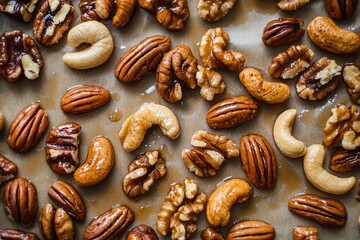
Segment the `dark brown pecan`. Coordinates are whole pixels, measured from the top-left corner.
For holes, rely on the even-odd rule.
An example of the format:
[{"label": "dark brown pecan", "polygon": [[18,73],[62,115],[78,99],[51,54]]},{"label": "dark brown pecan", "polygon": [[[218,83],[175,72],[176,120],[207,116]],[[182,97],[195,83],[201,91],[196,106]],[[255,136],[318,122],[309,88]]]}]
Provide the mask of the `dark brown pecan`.
[{"label": "dark brown pecan", "polygon": [[215,230],[214,229],[209,227],[202,231],[201,236],[202,239],[205,240],[225,240],[223,236]]},{"label": "dark brown pecan", "polygon": [[358,0],[324,0],[324,5],[325,3],[326,10],[330,17],[334,19],[342,19],[351,17],[354,13],[356,9]]},{"label": "dark brown pecan", "polygon": [[310,227],[296,227],[293,231],[293,240],[318,240],[318,231],[316,228]]},{"label": "dark brown pecan", "polygon": [[128,167],[128,173],[125,177],[123,181],[123,190],[126,195],[133,198],[145,193],[154,185],[155,181],[165,175],[166,171],[166,165],[159,152],[160,151],[148,151],[148,152],[140,154],[132,161]]},{"label": "dark brown pecan", "polygon": [[243,122],[250,120],[256,116],[259,110],[259,106],[256,102],[249,98],[245,96],[240,96],[234,98],[228,99],[220,102],[214,105],[208,110],[206,118],[207,124],[211,127],[217,129],[221,129],[236,126]]},{"label": "dark brown pecan", "polygon": [[70,216],[74,217],[76,221],[81,222],[85,221],[86,211],[85,206],[83,201],[79,194],[78,193],[70,184],[63,181],[62,180],[58,180],[53,183],[48,191],[48,195],[52,201],[54,201],[57,205],[65,210]]},{"label": "dark brown pecan", "polygon": [[346,84],[348,88],[348,93],[350,96],[351,101],[356,104],[360,105],[360,68],[354,64],[349,64],[343,67],[343,77]]},{"label": "dark brown pecan", "polygon": [[3,204],[5,213],[11,220],[15,222],[20,223],[26,227],[29,227],[36,217],[38,209],[38,205],[37,192],[35,186],[26,179],[22,178],[15,178],[7,183],[5,186]]},{"label": "dark brown pecan", "polygon": [[136,1],[134,0],[117,0],[116,3],[116,11],[114,16],[112,20],[112,24],[117,27],[122,27],[126,25],[130,19],[131,16],[134,10],[136,5]]},{"label": "dark brown pecan", "polygon": [[0,239],[5,240],[39,240],[38,236],[34,233],[30,232],[25,232],[13,229],[4,229],[0,228]]},{"label": "dark brown pecan", "polygon": [[193,56],[190,48],[185,45],[181,44],[176,47],[172,50],[165,54],[162,60],[158,66],[156,75],[157,83],[157,89],[161,97],[166,101],[174,103],[182,99],[182,88],[186,87],[192,89],[194,89],[196,86],[197,59]]},{"label": "dark brown pecan", "polygon": [[148,72],[156,68],[160,62],[163,57],[164,53],[170,49],[171,39],[165,36],[161,35],[156,35],[144,39],[138,44],[132,47],[125,55],[121,57],[115,69],[115,75],[118,80],[125,83],[135,81]]},{"label": "dark brown pecan", "polygon": [[30,37],[24,33],[15,29],[14,31],[6,32],[0,36],[0,76],[9,82],[14,82],[18,80],[22,74],[28,79],[33,80],[39,77],[40,71],[43,65],[43,60],[41,54],[35,41]]},{"label": "dark brown pecan", "polygon": [[79,4],[79,6],[81,14],[81,20],[85,22],[86,21],[97,21],[100,19],[95,9],[95,1],[97,0],[81,0]]},{"label": "dark brown pecan", "polygon": [[302,194],[296,196],[292,198],[288,201],[288,207],[290,211],[302,217],[316,221],[320,224],[326,227],[341,227],[345,225],[347,217],[347,212],[343,204],[336,200],[328,198],[320,197],[315,195],[309,194]]},{"label": "dark brown pecan", "polygon": [[45,147],[46,157],[47,162],[53,171],[58,174],[68,174],[76,170],[76,169],[79,164],[78,152],[79,142],[80,142],[79,137],[81,129],[80,125],[74,122],[66,122],[58,125],[53,128],[49,133],[47,138]]},{"label": "dark brown pecan", "polygon": [[126,206],[122,205],[113,208],[102,214],[92,221],[90,223],[85,230],[83,237],[84,240],[90,240],[94,239],[98,240],[115,239],[120,239],[120,236],[124,233],[126,229],[134,220],[134,215],[130,208]]},{"label": "dark brown pecan", "polygon": [[270,21],[265,27],[263,31],[262,40],[266,46],[278,46],[289,43],[293,42],[299,39],[304,35],[305,31],[303,27],[304,23],[302,19],[298,18],[278,18],[280,19]]},{"label": "dark brown pecan", "polygon": [[153,230],[150,226],[143,224],[133,227],[126,235],[126,240],[158,240],[158,238],[154,229]]},{"label": "dark brown pecan", "polygon": [[36,147],[36,146],[40,141],[47,128],[49,123],[47,114],[41,107],[39,103],[32,103],[23,109],[15,118],[11,123],[8,134],[7,141],[8,145],[15,151],[19,153],[24,153],[29,151]]},{"label": "dark brown pecan", "polygon": [[19,18],[26,22],[29,22],[36,7],[38,0],[1,0],[0,3],[0,12],[3,12],[15,17]]},{"label": "dark brown pecan", "polygon": [[330,169],[334,171],[341,172],[348,172],[359,168],[360,166],[360,149],[358,148],[354,150],[346,150],[342,148],[340,148],[335,151],[332,155],[330,162]]},{"label": "dark brown pecan", "polygon": [[226,236],[226,240],[244,240],[248,239],[267,240],[271,240],[275,238],[275,230],[273,226],[263,221],[257,220],[248,220],[246,221],[242,221],[235,224],[230,228]]},{"label": "dark brown pecan", "polygon": [[15,177],[18,171],[17,165],[8,159],[3,155],[0,152],[0,184],[10,179]]}]

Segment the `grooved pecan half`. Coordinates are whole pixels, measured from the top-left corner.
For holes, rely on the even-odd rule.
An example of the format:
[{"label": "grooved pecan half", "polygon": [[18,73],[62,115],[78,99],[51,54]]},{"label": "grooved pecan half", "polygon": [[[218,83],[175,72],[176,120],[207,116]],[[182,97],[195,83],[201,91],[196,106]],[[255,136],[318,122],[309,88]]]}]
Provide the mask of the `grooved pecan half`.
[{"label": "grooved pecan half", "polygon": [[354,150],[348,150],[340,148],[335,151],[332,155],[330,162],[330,169],[334,171],[341,172],[348,172],[359,168],[360,166],[360,149],[358,148]]},{"label": "grooved pecan half", "polygon": [[39,240],[38,236],[34,233],[30,232],[25,232],[13,229],[4,229],[0,228],[0,239],[7,240]]},{"label": "grooved pecan half", "polygon": [[20,18],[25,22],[29,22],[30,21],[37,4],[38,0],[1,0],[0,3],[0,12],[3,12],[15,17]]},{"label": "grooved pecan half", "polygon": [[248,220],[246,221],[242,221],[235,224],[230,228],[226,236],[226,240],[244,240],[248,239],[267,240],[271,240],[275,238],[275,230],[273,226],[272,225],[260,220]]},{"label": "grooved pecan half", "polygon": [[158,240],[158,238],[154,229],[153,230],[150,226],[143,224],[133,227],[126,235],[126,240]]},{"label": "grooved pecan half", "polygon": [[8,159],[3,155],[0,152],[0,186],[1,184],[1,183],[15,177],[18,171],[17,165]]},{"label": "grooved pecan half", "polygon": [[351,17],[354,13],[356,9],[358,0],[324,0],[324,5],[325,3],[326,10],[330,17],[334,19],[342,19]]}]

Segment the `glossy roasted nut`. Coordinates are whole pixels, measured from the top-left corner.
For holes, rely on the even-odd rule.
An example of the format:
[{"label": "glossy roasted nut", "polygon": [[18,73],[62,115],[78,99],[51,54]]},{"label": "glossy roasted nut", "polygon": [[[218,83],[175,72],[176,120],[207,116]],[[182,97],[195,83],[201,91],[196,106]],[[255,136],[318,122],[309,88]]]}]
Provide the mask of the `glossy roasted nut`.
[{"label": "glossy roasted nut", "polygon": [[348,88],[347,89],[348,93],[350,96],[351,101],[356,104],[360,105],[360,68],[353,64],[348,65],[344,66],[343,71],[343,77],[346,84]]},{"label": "glossy roasted nut", "polygon": [[158,238],[154,229],[153,230],[150,226],[143,224],[133,227],[129,232],[128,232],[125,239],[128,240],[158,240]]},{"label": "glossy roasted nut", "polygon": [[193,56],[190,48],[185,45],[181,44],[165,54],[163,58],[157,68],[156,76],[157,84],[157,89],[161,97],[166,101],[173,103],[180,101],[182,98],[182,92],[185,87],[192,89],[196,88],[196,79],[195,77],[197,69],[197,59]]},{"label": "glossy roasted nut", "polygon": [[217,21],[224,17],[231,9],[236,1],[237,0],[199,0],[198,2],[197,9],[198,15],[203,19],[209,21]]},{"label": "glossy roasted nut", "polygon": [[324,5],[325,3],[326,10],[330,17],[334,19],[342,19],[351,17],[354,13],[356,9],[358,0],[324,0]]},{"label": "glossy roasted nut", "polygon": [[39,143],[47,128],[49,123],[47,113],[41,107],[39,103],[32,103],[23,109],[18,114],[12,122],[11,122],[7,138],[7,142],[10,147],[15,151],[19,153],[24,153],[29,151],[35,148],[38,143]]},{"label": "glossy roasted nut", "polygon": [[6,229],[0,228],[0,239],[9,240],[39,240],[38,236],[34,233],[30,232],[25,232],[13,229]]},{"label": "glossy roasted nut", "polygon": [[61,180],[58,180],[53,183],[48,191],[48,195],[52,201],[65,210],[70,216],[74,217],[76,221],[81,222],[85,221],[86,211],[85,206],[83,201],[79,194],[78,193],[70,184],[65,182]]},{"label": "glossy roasted nut", "polygon": [[305,31],[303,27],[304,23],[302,19],[298,18],[278,18],[280,19],[270,21],[265,27],[263,31],[262,40],[265,45],[275,47],[273,46],[278,46],[293,42],[299,39],[304,35]]},{"label": "glossy roasted nut", "polygon": [[226,87],[221,75],[221,74],[209,68],[201,67],[203,66],[198,65],[198,70],[196,73],[197,86],[201,87],[200,93],[202,97],[208,101],[212,101],[214,99],[214,95],[216,94],[220,94],[224,92]]},{"label": "glossy roasted nut", "polygon": [[293,240],[318,240],[318,231],[316,228],[312,227],[307,227],[301,226],[303,227],[296,227],[293,231]]},{"label": "glossy roasted nut", "polygon": [[17,165],[8,159],[3,155],[0,152],[0,184],[11,179],[15,177],[18,171]]},{"label": "glossy roasted nut", "polygon": [[3,202],[4,210],[6,216],[13,221],[21,224],[25,227],[29,227],[35,219],[37,214],[38,209],[38,205],[37,192],[35,187],[29,180],[22,178],[16,178],[8,182],[5,186]]},{"label": "glossy roasted nut", "polygon": [[54,219],[53,218],[55,231],[57,238],[57,239],[62,240],[62,239],[67,240],[73,240],[74,238],[74,230],[73,223],[70,217],[62,208],[58,208],[55,212]]},{"label": "glossy roasted nut", "polygon": [[347,212],[343,204],[336,200],[328,198],[318,196],[310,194],[301,194],[291,198],[288,202],[288,206],[289,210],[295,214],[299,215],[301,217],[313,220],[326,227],[336,228],[341,227],[345,225],[347,216]]},{"label": "glossy roasted nut", "polygon": [[24,33],[17,30],[6,32],[0,36],[0,76],[4,79],[9,82],[15,82],[19,79],[22,74],[29,80],[33,80],[39,77],[40,71],[44,63],[41,54],[35,41],[30,37]]},{"label": "glossy roasted nut", "polygon": [[0,12],[3,12],[15,17],[19,18],[26,22],[29,22],[36,7],[38,0],[4,0],[0,1]]},{"label": "glossy roasted nut", "polygon": [[83,237],[84,240],[93,240],[120,239],[120,236],[124,233],[126,229],[134,220],[134,215],[132,211],[126,206],[122,205],[114,207],[107,211],[103,213],[93,220],[90,223],[86,228]]},{"label": "glossy roasted nut", "polygon": [[39,220],[39,227],[43,237],[44,237],[45,240],[51,240],[56,239],[55,232],[55,224],[54,219],[55,213],[55,209],[51,204],[47,203],[42,209],[40,213]]},{"label": "glossy roasted nut", "polygon": [[96,12],[95,4],[96,0],[80,0],[79,6],[81,14],[81,19],[83,22],[90,21],[97,21],[101,18],[99,16]]},{"label": "glossy roasted nut", "polygon": [[241,123],[253,119],[257,114],[259,110],[259,106],[256,102],[249,98],[244,96],[240,96],[230,99],[224,100],[214,105],[208,110],[206,118],[207,124],[211,127],[215,129],[219,129],[228,128],[239,125]]},{"label": "glossy roasted nut", "polygon": [[114,16],[112,20],[112,24],[117,27],[122,27],[126,25],[130,19],[131,16],[135,8],[136,4],[135,0],[117,0],[116,3],[116,11]]},{"label": "glossy roasted nut", "polygon": [[0,110],[0,133],[3,129],[5,124],[5,119],[3,114]]},{"label": "glossy roasted nut", "polygon": [[167,52],[170,48],[171,43],[171,39],[165,36],[161,35],[154,35],[143,40],[138,44],[134,46],[126,53],[121,58],[117,64],[115,71],[115,77],[120,81],[125,83],[135,81],[148,72],[156,68],[161,61],[165,52]]},{"label": "glossy roasted nut", "polygon": [[215,230],[213,228],[209,227],[205,229],[204,229],[201,234],[201,238],[204,240],[225,240],[223,236]]},{"label": "glossy roasted nut", "polygon": [[338,148],[332,155],[329,168],[334,171],[339,172],[348,172],[359,168],[360,166],[360,149],[358,148],[354,150],[346,150],[342,148]]},{"label": "glossy roasted nut", "polygon": [[273,226],[272,225],[260,220],[249,220],[245,221],[242,221],[235,224],[231,227],[227,233],[226,238],[228,240],[244,240],[248,239],[267,240],[271,240],[275,238],[275,230]]},{"label": "glossy roasted nut", "polygon": [[295,11],[302,7],[311,1],[309,0],[280,0],[277,5],[278,5],[279,8],[284,11]]},{"label": "glossy roasted nut", "polygon": [[95,0],[95,10],[97,15],[102,19],[106,19],[109,17],[113,10],[114,1],[112,0]]},{"label": "glossy roasted nut", "polygon": [[75,171],[79,164],[78,151],[79,153],[79,144],[80,142],[79,137],[81,129],[80,125],[74,122],[64,122],[54,127],[49,133],[47,138],[45,147],[46,157],[47,162],[50,167],[55,173],[60,174],[68,174]]},{"label": "glossy roasted nut", "polygon": [[275,57],[272,58],[272,64],[268,67],[268,71],[271,77],[278,78],[280,77],[284,79],[288,79],[296,77],[298,74],[306,69],[310,66],[310,62],[314,54],[314,53],[308,46],[304,45],[297,46],[292,46],[285,51],[280,53]]},{"label": "glossy roasted nut", "polygon": [[333,60],[328,59],[327,57],[323,57],[312,64],[312,66],[305,72],[301,75],[296,85],[296,90],[299,96],[304,99],[312,101],[320,100],[324,98],[329,94],[335,90],[341,77],[341,67]]}]

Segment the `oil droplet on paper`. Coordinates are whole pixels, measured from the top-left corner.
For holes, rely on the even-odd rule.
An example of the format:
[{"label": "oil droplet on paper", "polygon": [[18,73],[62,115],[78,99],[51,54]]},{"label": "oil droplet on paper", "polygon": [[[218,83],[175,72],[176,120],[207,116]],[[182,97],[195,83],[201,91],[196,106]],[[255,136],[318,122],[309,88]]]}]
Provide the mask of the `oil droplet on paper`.
[{"label": "oil droplet on paper", "polygon": [[119,94],[115,92],[113,92],[111,93],[113,100],[114,98],[114,101],[118,102],[121,98]]},{"label": "oil droplet on paper", "polygon": [[169,162],[173,162],[174,160],[174,156],[171,155],[168,149],[167,145],[163,144],[163,146],[162,144],[159,151],[161,155],[165,160],[165,161]]},{"label": "oil droplet on paper", "polygon": [[117,121],[121,120],[123,114],[122,113],[119,109],[115,108],[115,110],[110,113],[109,112],[108,119],[113,122],[117,122]]}]

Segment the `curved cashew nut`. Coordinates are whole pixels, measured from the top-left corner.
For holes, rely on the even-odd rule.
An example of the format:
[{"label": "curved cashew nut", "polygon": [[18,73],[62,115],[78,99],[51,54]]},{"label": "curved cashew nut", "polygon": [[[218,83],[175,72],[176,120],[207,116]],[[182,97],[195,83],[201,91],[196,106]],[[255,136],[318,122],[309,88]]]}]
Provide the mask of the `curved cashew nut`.
[{"label": "curved cashew nut", "polygon": [[306,154],[307,149],[306,145],[302,142],[293,137],[291,132],[293,123],[295,119],[297,113],[296,109],[289,109],[280,114],[276,120],[274,125],[273,132],[274,139],[280,151],[285,155],[291,158],[297,158],[302,156]]},{"label": "curved cashew nut", "polygon": [[246,180],[240,179],[233,179],[226,181],[221,185],[211,194],[206,207],[206,216],[209,223],[212,227],[223,227],[227,225],[230,219],[230,213],[232,206],[236,203],[242,203],[249,199],[253,192],[252,188]]},{"label": "curved cashew nut", "polygon": [[141,144],[145,135],[147,130],[153,125],[159,125],[160,128],[165,135],[172,139],[178,138],[180,134],[180,127],[177,119],[174,113],[167,107],[159,104],[151,103],[144,103],[138,111],[129,116],[123,124],[119,133],[119,137],[122,144],[126,152],[130,152],[138,148]]},{"label": "curved cashew nut", "polygon": [[96,67],[106,62],[111,55],[114,47],[114,43],[110,32],[105,25],[97,21],[90,21],[81,23],[70,30],[68,34],[68,42],[71,47],[77,47],[83,43],[87,43],[91,44],[91,46],[79,52],[67,53],[63,56],[63,60],[65,64],[69,67],[76,69],[87,69]]},{"label": "curved cashew nut", "polygon": [[347,192],[353,188],[356,183],[355,177],[344,178],[340,178],[329,173],[323,167],[323,163],[325,156],[325,150],[324,146],[319,144],[315,144],[308,147],[307,152],[304,158],[303,167],[304,165],[304,171],[307,178],[313,185],[322,191],[333,194],[343,194]]}]

